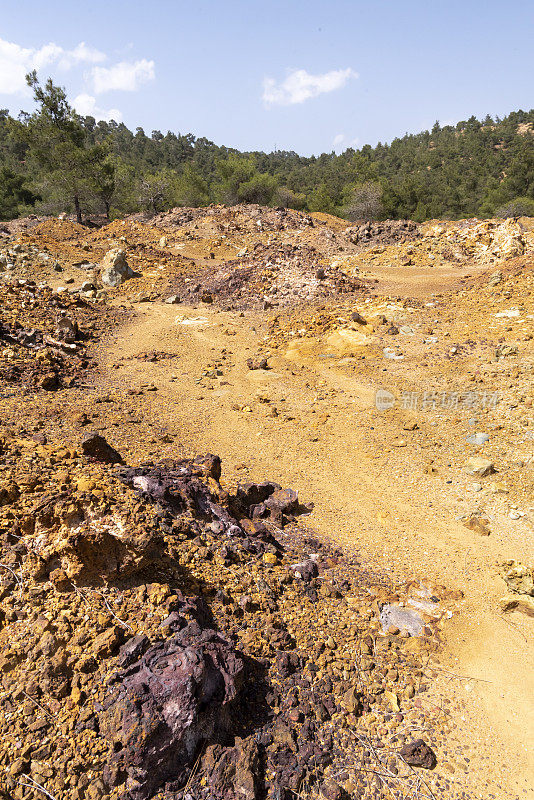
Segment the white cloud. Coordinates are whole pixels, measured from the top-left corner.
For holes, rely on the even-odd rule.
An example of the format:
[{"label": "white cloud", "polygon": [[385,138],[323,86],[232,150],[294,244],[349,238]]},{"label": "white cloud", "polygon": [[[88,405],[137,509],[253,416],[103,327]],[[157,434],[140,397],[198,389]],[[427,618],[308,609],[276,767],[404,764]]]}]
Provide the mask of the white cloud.
[{"label": "white cloud", "polygon": [[113,109],[106,110],[102,109],[97,106],[95,97],[85,93],[77,95],[73,102],[73,106],[77,113],[83,116],[93,116],[97,120],[104,120],[108,121],[112,119],[118,122],[122,122],[122,113],[117,109]]},{"label": "white cloud", "polygon": [[342,88],[351,79],[357,79],[358,75],[351,68],[334,70],[318,75],[313,75],[302,69],[297,69],[289,71],[284,81],[278,83],[272,78],[265,78],[263,84],[263,100],[266,106],[300,104],[313,97]]},{"label": "white cloud", "polygon": [[105,54],[81,42],[73,50],[66,50],[52,42],[39,48],[25,48],[15,43],[0,38],[0,93],[7,94],[25,94],[29,91],[25,81],[25,74],[35,69],[39,71],[52,65],[56,65],[63,69],[69,69],[76,64],[87,63],[96,64],[106,59]]},{"label": "white cloud", "polygon": [[81,42],[72,51],[65,51],[59,63],[62,68],[69,68],[74,65],[82,63],[93,64],[100,63],[106,60],[107,56],[102,52],[92,47],[85,44],[85,42]]},{"label": "white cloud", "polygon": [[136,91],[140,85],[155,79],[155,65],[153,60],[142,59],[134,62],[121,62],[110,67],[94,67],[91,71],[91,77],[95,93],[98,94],[111,90]]},{"label": "white cloud", "polygon": [[332,144],[333,149],[338,152],[344,151],[350,147],[355,148],[359,145],[360,141],[357,137],[350,139],[343,133],[338,133],[334,138]]}]

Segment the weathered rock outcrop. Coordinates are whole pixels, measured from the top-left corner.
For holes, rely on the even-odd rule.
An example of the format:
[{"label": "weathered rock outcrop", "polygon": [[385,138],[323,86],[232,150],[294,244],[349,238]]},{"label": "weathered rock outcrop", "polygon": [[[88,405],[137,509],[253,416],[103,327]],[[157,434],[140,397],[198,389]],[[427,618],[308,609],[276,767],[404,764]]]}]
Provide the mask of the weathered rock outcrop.
[{"label": "weathered rock outcrop", "polygon": [[189,622],[177,615],[173,626],[180,629],[165,641],[154,644],[131,665],[117,672],[113,679],[113,687],[101,713],[100,730],[113,741],[113,756],[104,776],[110,785],[120,781],[119,776],[124,771],[127,776],[127,796],[135,800],[147,800],[167,779],[179,780],[187,767],[191,766],[197,756],[200,743],[223,737],[231,727],[230,709],[238,693],[245,666],[226,638],[210,628],[202,629],[196,621]]}]

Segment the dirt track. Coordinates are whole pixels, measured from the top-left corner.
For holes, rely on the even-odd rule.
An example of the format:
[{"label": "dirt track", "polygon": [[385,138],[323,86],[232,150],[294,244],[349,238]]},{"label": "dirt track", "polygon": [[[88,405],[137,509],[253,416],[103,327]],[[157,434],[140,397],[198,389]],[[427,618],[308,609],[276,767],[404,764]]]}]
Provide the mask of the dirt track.
[{"label": "dirt track", "polygon": [[[282,484],[297,488],[303,500],[314,500],[315,510],[309,521],[320,534],[341,543],[345,548],[357,548],[365,559],[393,572],[395,577],[420,578],[460,589],[466,597],[446,629],[447,647],[440,659],[446,670],[440,677],[465,705],[465,713],[456,721],[462,740],[473,745],[471,773],[481,797],[485,796],[480,781],[487,769],[510,792],[505,796],[525,796],[534,776],[531,757],[534,740],[534,677],[529,667],[534,655],[531,621],[519,614],[507,619],[499,612],[498,603],[504,585],[496,573],[495,562],[512,558],[523,559],[533,541],[525,542],[523,526],[513,531],[498,530],[484,539],[459,524],[458,515],[465,511],[466,478],[425,474],[421,447],[396,445],[413,435],[403,430],[402,422],[414,418],[408,411],[389,416],[373,407],[377,376],[363,380],[347,375],[338,359],[325,359],[317,341],[300,351],[289,349],[289,359],[278,352],[270,357],[270,370],[249,370],[245,362],[260,349],[265,332],[260,315],[227,313],[205,309],[140,304],[138,318],[122,331],[106,355],[108,388],[152,384],[158,389],[142,396],[143,423],[170,430],[173,440],[190,453],[209,449],[222,455],[227,476],[259,480],[267,473]],[[153,363],[133,358],[146,351],[162,351],[173,356]],[[434,273],[428,270],[428,289],[436,291]],[[507,756],[483,762],[495,750]],[[419,415],[419,423],[430,428],[433,421]],[[135,447],[135,456],[150,455],[144,448]],[[216,369],[220,374],[202,378],[204,372]],[[396,291],[403,285],[396,276]],[[279,416],[271,416],[273,405]]]}]

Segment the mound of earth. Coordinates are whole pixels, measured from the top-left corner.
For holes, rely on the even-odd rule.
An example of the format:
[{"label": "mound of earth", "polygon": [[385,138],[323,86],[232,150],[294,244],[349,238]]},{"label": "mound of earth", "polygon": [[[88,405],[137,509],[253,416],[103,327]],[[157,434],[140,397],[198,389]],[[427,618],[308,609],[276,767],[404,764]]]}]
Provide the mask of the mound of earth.
[{"label": "mound of earth", "polygon": [[184,226],[199,219],[204,218],[224,232],[230,232],[245,228],[250,233],[258,233],[264,231],[280,231],[314,225],[313,219],[310,215],[287,208],[270,208],[254,204],[243,204],[230,207],[221,205],[217,205],[204,208],[186,208],[178,207],[166,212],[155,215],[143,214],[134,214],[127,218],[136,221],[148,222],[152,225],[159,228],[170,229]]},{"label": "mound of earth", "polygon": [[416,239],[421,235],[419,226],[414,222],[410,220],[388,220],[383,222],[364,222],[357,226],[347,227],[345,233],[353,244],[358,245],[360,250],[368,247],[372,247],[380,245],[401,244]]},{"label": "mound of earth", "polygon": [[[419,586],[389,586],[301,528],[295,517],[305,511],[295,493],[270,482],[237,486],[233,493],[220,489],[221,461],[214,456],[117,468],[81,454],[79,446],[47,445],[5,436],[1,441],[4,468],[0,494],[0,663],[1,669],[0,724],[4,737],[0,786],[9,796],[34,780],[60,800],[84,789],[93,797],[118,796],[146,800],[161,790],[170,798],[206,796],[232,798],[288,797],[305,787],[313,794],[344,791],[333,778],[345,764],[348,743],[340,718],[358,731],[360,767],[353,777],[355,791],[371,798],[382,759],[372,720],[385,713],[387,733],[397,743],[387,751],[388,769],[395,760],[399,785],[414,767],[403,749],[412,739],[396,729],[402,720],[422,716],[412,699],[422,691],[423,655],[439,646],[441,614],[429,616],[422,636],[403,638],[396,628],[379,637],[380,621],[372,612],[371,602],[388,604],[419,590]],[[446,601],[444,587],[433,587],[434,594]]]},{"label": "mound of earth", "polygon": [[338,261],[323,267],[324,260],[314,247],[286,244],[257,244],[251,253],[246,253],[238,260],[226,261],[223,266],[208,268],[196,275],[193,282],[187,278],[171,283],[167,289],[170,296],[176,296],[190,304],[199,300],[205,303],[217,302],[227,309],[238,309],[252,307],[283,307],[308,302],[316,302],[340,294],[363,294],[367,288],[364,281],[346,274],[340,267]]}]

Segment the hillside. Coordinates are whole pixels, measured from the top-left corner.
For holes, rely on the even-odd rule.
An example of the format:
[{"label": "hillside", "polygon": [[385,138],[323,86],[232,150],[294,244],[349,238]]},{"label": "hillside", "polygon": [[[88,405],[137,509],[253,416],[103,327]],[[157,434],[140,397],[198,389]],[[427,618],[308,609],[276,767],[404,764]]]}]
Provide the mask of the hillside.
[{"label": "hillside", "polygon": [[[92,117],[72,117],[78,127],[76,147],[99,154],[102,164],[96,172],[88,161],[85,174],[77,174],[75,181],[83,213],[121,215],[145,209],[156,213],[179,205],[202,206],[211,203],[254,203],[338,214],[342,216],[424,220],[437,217],[453,219],[475,216],[534,214],[534,110],[513,112],[503,119],[471,119],[442,127],[437,123],[430,131],[402,136],[389,144],[350,149],[342,154],[325,153],[317,157],[302,157],[293,152],[243,153],[188,134],[154,131],[149,136],[139,127],[134,134],[122,123],[97,121]],[[0,117],[0,218],[9,219],[34,209],[46,213],[73,212],[72,192],[66,187],[65,165],[70,159],[58,156],[56,165],[45,158],[28,134],[36,121],[35,115],[12,121],[4,111]],[[54,137],[45,137],[46,149],[54,150]]]}]

